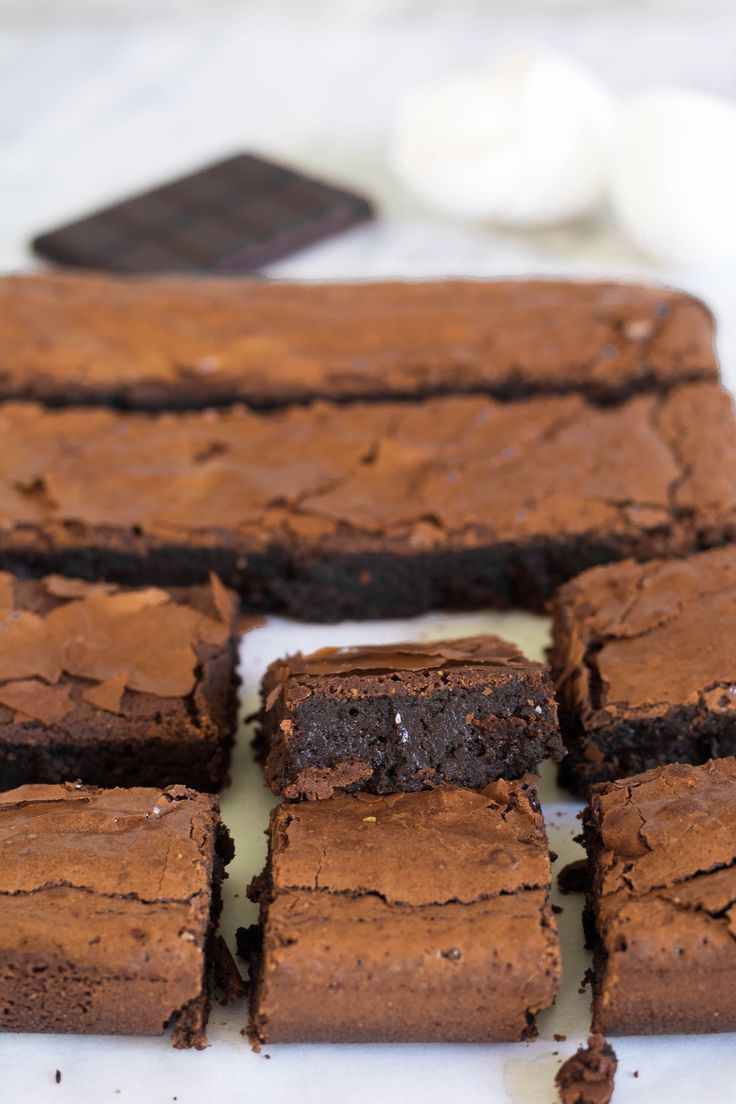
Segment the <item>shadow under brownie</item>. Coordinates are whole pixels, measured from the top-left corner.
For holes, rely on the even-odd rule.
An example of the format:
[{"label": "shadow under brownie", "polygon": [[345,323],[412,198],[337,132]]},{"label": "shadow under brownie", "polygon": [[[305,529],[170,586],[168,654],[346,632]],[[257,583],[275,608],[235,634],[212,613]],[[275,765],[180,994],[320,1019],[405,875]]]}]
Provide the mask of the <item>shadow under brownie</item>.
[{"label": "shadow under brownie", "polygon": [[616,1035],[736,1031],[736,759],[731,757],[696,766],[675,763],[615,782],[594,785],[589,806],[583,815],[585,847],[590,858],[585,927],[594,948],[593,993],[593,1030]]},{"label": "shadow under brownie", "polygon": [[[316,1042],[427,1041],[450,1042],[514,1041],[535,1036],[534,1014],[553,1003],[559,985],[560,963],[556,924],[549,905],[550,861],[544,823],[533,785],[499,780],[479,792],[445,786],[426,791],[382,796],[342,794],[326,800],[279,806],[271,814],[268,868],[248,891],[261,905],[262,942],[251,963],[251,1035],[265,1042]],[[254,943],[246,934],[240,941],[244,952]]]},{"label": "shadow under brownie", "polygon": [[560,721],[568,753],[561,767],[562,779],[581,793],[589,783],[630,775],[669,762],[701,763],[710,758],[736,754],[736,546],[726,546],[678,560],[657,560],[640,564],[629,561],[593,569],[564,585],[554,600],[552,666],[560,704]]},{"label": "shadow under brownie", "polygon": [[262,682],[263,702],[256,744],[264,758],[266,782],[274,792],[289,798],[328,798],[336,789],[377,793],[414,790],[445,782],[478,789],[497,778],[518,778],[534,770],[547,756],[559,761],[564,751],[559,733],[553,689],[545,665],[526,659],[514,645],[490,635],[455,640],[322,649],[310,655],[293,655],[272,663]]},{"label": "shadow under brownie", "polygon": [[476,397],[433,399],[418,403],[322,404],[263,415],[242,409],[152,416],[97,410],[50,411],[16,402],[0,407],[0,428],[5,446],[0,461],[0,564],[26,570],[167,586],[202,582],[212,570],[239,592],[248,610],[284,610],[304,620],[410,616],[434,608],[477,608],[490,605],[541,609],[559,584],[593,564],[634,556],[680,555],[736,536],[736,429],[730,396],[716,385],[701,382],[601,410],[574,396],[507,403]]},{"label": "shadow under brownie", "polygon": [[3,350],[0,398],[31,398],[54,405],[109,404],[139,410],[190,409],[241,402],[260,409],[319,399],[346,400],[404,398],[476,392],[511,400],[547,393],[579,392],[598,402],[620,401],[642,391],[661,391],[686,381],[717,378],[712,316],[702,302],[664,287],[551,280],[480,280],[312,283],[260,282],[231,278],[125,277],[75,272],[0,276],[0,338]]},{"label": "shadow under brownie", "polygon": [[236,599],[214,576],[209,585],[165,591],[152,588],[125,591],[115,584],[52,576],[36,580],[0,573],[0,789],[31,783],[82,780],[93,785],[164,785],[182,783],[206,791],[217,791],[225,781],[237,718],[237,666]]},{"label": "shadow under brownie", "polygon": [[220,908],[220,884],[233,853],[229,837],[220,820],[217,799],[179,786],[163,789],[102,789],[71,784],[23,786],[0,796],[0,1031],[159,1035],[173,1025],[172,1043],[178,1047],[206,1047],[208,953]]}]

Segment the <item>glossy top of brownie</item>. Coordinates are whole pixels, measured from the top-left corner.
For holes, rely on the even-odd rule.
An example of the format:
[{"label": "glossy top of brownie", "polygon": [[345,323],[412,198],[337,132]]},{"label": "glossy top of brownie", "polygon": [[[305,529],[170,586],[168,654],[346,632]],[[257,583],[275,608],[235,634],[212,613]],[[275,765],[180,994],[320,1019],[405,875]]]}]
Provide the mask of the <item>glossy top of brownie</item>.
[{"label": "glossy top of brownie", "polygon": [[80,531],[120,529],[182,543],[221,529],[247,531],[251,543],[267,546],[278,530],[308,542],[326,542],[339,531],[342,545],[353,533],[365,538],[395,539],[417,551],[451,540],[472,546],[480,541],[599,533],[639,534],[644,531],[720,529],[736,517],[736,429],[730,396],[713,383],[682,386],[666,396],[643,396],[613,408],[594,408],[575,395],[509,404],[479,397],[441,398],[410,405],[391,403],[315,406],[262,415],[241,409],[152,416],[97,410],[48,411],[31,404],[10,403],[0,408],[0,518],[6,534],[19,527],[50,529],[77,522]]},{"label": "glossy top of brownie", "polygon": [[176,785],[163,790],[137,788],[104,790],[68,782],[62,785],[28,785],[0,794],[0,949],[4,967],[0,974],[4,995],[3,1024],[15,1030],[93,1031],[158,1034],[181,1012],[174,1030],[173,1044],[205,1046],[204,963],[213,888],[222,875],[219,857],[226,851],[216,799]]},{"label": "glossy top of brownie", "polygon": [[541,811],[533,788],[523,783],[498,780],[479,792],[442,785],[430,790],[379,796],[362,793],[334,796],[326,800],[279,806],[271,815],[271,874],[273,894],[285,889],[316,889],[336,894],[377,894],[389,904],[420,906],[453,902],[468,903],[505,894],[548,886],[550,880],[548,846]]},{"label": "glossy top of brownie", "polygon": [[[678,891],[679,904],[696,903],[698,889],[711,888],[715,894],[727,884],[730,888],[729,906],[732,912],[736,888],[736,757],[708,761],[704,765],[669,764],[626,779],[592,786],[591,807],[585,818],[594,826],[598,843],[594,865],[596,891],[603,896],[619,892],[636,897],[653,892],[668,900],[668,887],[683,883]],[[703,875],[710,875],[707,881],[696,880]],[[705,896],[700,904],[709,908]]]},{"label": "glossy top of brownie", "polygon": [[630,561],[593,568],[563,586],[556,597],[555,663],[560,681],[573,676],[575,701],[586,726],[594,728],[626,715],[656,715],[673,706],[688,705],[711,711],[736,710],[736,548],[727,546],[676,560],[655,560],[641,564]]},{"label": "glossy top of brownie", "polygon": [[211,857],[204,848],[217,806],[217,798],[174,785],[162,791],[144,788],[101,789],[74,783],[55,785],[28,785],[0,794],[0,843],[4,857],[0,872],[0,893],[32,895],[56,884],[106,896],[133,897],[141,901],[169,901],[199,905],[198,898],[209,888]]},{"label": "glossy top of brownie", "polygon": [[442,641],[408,642],[380,645],[365,645],[322,648],[310,654],[295,653],[275,662],[284,678],[294,676],[367,675],[391,672],[412,672],[468,666],[488,666],[508,670],[539,666],[535,662],[525,658],[517,646],[491,634]]},{"label": "glossy top of brownie", "polygon": [[581,391],[602,402],[622,399],[641,389],[662,389],[680,381],[717,377],[712,318],[703,303],[672,289],[637,285],[529,280],[300,284],[211,278],[111,276],[74,272],[0,277],[0,341],[4,350],[0,394],[57,403],[112,402],[150,410],[240,402],[269,407],[316,397],[342,399],[485,391],[509,399],[540,392]]},{"label": "glossy top of brownie", "polygon": [[18,578],[0,571],[0,715],[4,712],[15,721],[37,720],[48,726],[101,711],[141,716],[141,695],[161,699],[185,697],[194,690],[207,647],[223,647],[232,633],[236,599],[213,575],[209,585],[169,591],[151,587],[132,591],[107,582],[91,583],[55,575],[36,580]]}]

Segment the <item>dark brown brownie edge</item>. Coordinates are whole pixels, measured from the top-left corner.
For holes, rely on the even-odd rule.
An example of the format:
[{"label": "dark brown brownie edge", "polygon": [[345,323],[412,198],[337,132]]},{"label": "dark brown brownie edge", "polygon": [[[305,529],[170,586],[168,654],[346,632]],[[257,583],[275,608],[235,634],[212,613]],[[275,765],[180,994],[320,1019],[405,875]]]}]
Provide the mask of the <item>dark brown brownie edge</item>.
[{"label": "dark brown brownie edge", "polygon": [[[56,572],[92,580],[106,578],[131,585],[187,586],[203,582],[211,570],[240,595],[245,609],[257,612],[285,612],[301,620],[322,622],[366,618],[407,617],[438,608],[461,610],[519,607],[542,612],[559,585],[589,567],[630,557],[644,560],[672,552],[668,534],[652,533],[627,538],[615,535],[585,539],[575,536],[517,544],[502,542],[470,548],[457,546],[425,552],[387,547],[355,552],[333,548],[305,553],[274,541],[265,551],[235,544],[217,548],[205,545],[157,544],[141,536],[122,541],[112,536],[97,544],[66,543],[56,546],[37,536],[15,534],[0,550],[0,567],[21,574],[41,575]],[[727,542],[732,536],[725,526],[723,531],[701,535],[705,547]]]},{"label": "dark brown brownie edge", "polygon": [[[130,733],[130,742],[123,742],[119,732],[110,737],[88,725],[94,738],[74,741],[72,731],[67,738],[49,739],[49,727],[39,723],[23,723],[23,742],[12,739],[13,724],[0,726],[0,790],[10,790],[26,784],[77,781],[104,788],[142,786],[162,789],[172,785],[183,785],[203,793],[219,792],[229,781],[228,773],[232,748],[237,730],[240,677],[237,670],[239,637],[235,618],[225,646],[208,646],[208,655],[198,666],[195,686],[185,700],[188,717],[187,739],[183,738],[180,724],[173,718],[166,724],[146,718],[126,718],[125,723]],[[186,602],[188,595],[171,588],[174,597]]]},{"label": "dark brown brownie edge", "polygon": [[[290,798],[328,798],[335,789],[350,792],[361,790],[377,794],[416,790],[441,782],[477,789],[498,778],[515,779],[536,771],[540,761],[548,757],[559,761],[564,752],[557,725],[553,690],[543,666],[529,662],[520,670],[502,670],[503,678],[494,681],[492,668],[474,666],[469,658],[466,668],[447,669],[440,679],[431,671],[400,671],[390,678],[403,684],[401,693],[366,694],[366,676],[358,679],[354,694],[349,693],[350,676],[336,676],[317,680],[291,675],[288,686],[303,685],[307,693],[292,709],[284,706],[282,694],[272,708],[262,708],[255,742],[260,756],[265,758],[265,779],[272,791]],[[277,674],[272,671],[264,678],[263,693],[267,698]],[[282,722],[292,729],[286,740],[282,733]]]}]

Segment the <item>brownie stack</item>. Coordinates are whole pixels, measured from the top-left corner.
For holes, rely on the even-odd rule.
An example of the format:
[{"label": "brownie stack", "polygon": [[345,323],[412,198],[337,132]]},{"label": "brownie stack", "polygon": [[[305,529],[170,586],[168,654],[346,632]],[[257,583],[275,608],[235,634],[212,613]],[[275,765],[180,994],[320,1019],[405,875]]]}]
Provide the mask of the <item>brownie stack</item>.
[{"label": "brownie stack", "polygon": [[[233,279],[54,274],[0,278],[0,787],[0,835],[9,845],[0,905],[0,1027],[12,1030],[159,1032],[171,1024],[176,1045],[204,1045],[206,974],[228,846],[213,793],[226,783],[236,712],[236,607],[322,621],[417,614],[434,608],[554,608],[551,671],[494,636],[330,650],[282,658],[266,672],[256,741],[268,786],[284,800],[272,813],[267,870],[251,886],[261,920],[240,942],[252,965],[251,1030],[258,1040],[508,1041],[533,1036],[535,1015],[556,998],[560,968],[547,839],[533,776],[541,759],[560,761],[563,780],[590,800],[585,822],[589,853],[588,936],[595,947],[595,1028],[617,1031],[711,1030],[736,1026],[732,1001],[713,999],[709,979],[735,969],[732,933],[736,657],[727,628],[736,617],[736,427],[730,398],[719,384],[710,314],[682,292],[630,285],[529,281],[293,285]],[[670,991],[698,984],[698,1003],[686,1008]],[[704,970],[685,973],[675,958],[683,945]],[[645,939],[644,917],[656,915],[655,935]],[[707,817],[725,827],[707,841]]]}]

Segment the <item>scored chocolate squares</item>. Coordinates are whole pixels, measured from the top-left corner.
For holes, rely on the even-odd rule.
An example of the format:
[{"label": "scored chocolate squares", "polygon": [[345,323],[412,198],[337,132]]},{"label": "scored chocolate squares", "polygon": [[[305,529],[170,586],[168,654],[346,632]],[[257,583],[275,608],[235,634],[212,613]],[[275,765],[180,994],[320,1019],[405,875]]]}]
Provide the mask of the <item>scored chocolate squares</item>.
[{"label": "scored chocolate squares", "polygon": [[262,682],[263,703],[256,743],[265,762],[266,782],[275,793],[291,798],[327,798],[336,790],[365,790],[374,793],[414,790],[444,782],[479,788],[500,777],[517,778],[536,769],[542,758],[559,759],[563,754],[552,685],[545,665],[525,658],[515,645],[489,635],[452,640],[322,649],[310,655],[291,655],[270,665]]},{"label": "scored chocolate squares", "polygon": [[166,591],[154,587],[129,591],[109,582],[94,583],[53,575],[40,579],[21,579],[0,572],[0,790],[32,782],[60,782],[77,780],[100,785],[151,785],[186,784],[207,792],[219,789],[225,781],[236,722],[237,700],[235,597],[213,576],[209,584]]},{"label": "scored chocolate squares", "polygon": [[32,244],[37,253],[61,264],[126,272],[249,272],[373,216],[371,204],[360,196],[261,157],[239,154],[92,214],[73,223],[38,236]]}]

